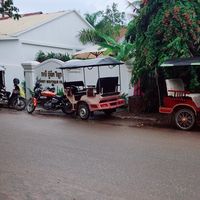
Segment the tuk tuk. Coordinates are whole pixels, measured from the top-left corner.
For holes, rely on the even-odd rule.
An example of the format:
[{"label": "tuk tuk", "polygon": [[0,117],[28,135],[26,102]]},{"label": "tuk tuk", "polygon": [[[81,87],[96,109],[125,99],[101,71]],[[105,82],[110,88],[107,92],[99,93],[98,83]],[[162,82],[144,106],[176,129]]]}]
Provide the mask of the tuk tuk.
[{"label": "tuk tuk", "polygon": [[175,123],[176,127],[182,130],[189,130],[193,128],[196,123],[199,123],[200,115],[200,57],[196,57],[192,58],[184,58],[169,60],[160,65],[156,70],[158,90],[159,96],[159,113],[171,114],[173,118],[173,122]]},{"label": "tuk tuk", "polygon": [[[63,78],[64,92],[66,96],[67,102],[66,108],[66,113],[70,114],[75,112],[81,119],[85,120],[89,118],[90,114],[96,111],[104,111],[105,114],[110,114],[116,111],[116,109],[121,107],[125,104],[125,100],[120,97],[121,76],[120,69],[120,65],[123,63],[111,57],[101,57],[93,59],[85,60],[71,60],[66,62],[63,67],[59,68],[62,70]],[[64,75],[64,70],[71,71],[69,70],[81,69],[83,76],[81,80],[66,81]],[[100,77],[100,71],[103,66],[110,67],[112,68],[118,66],[119,68],[118,72],[118,76],[106,77]],[[98,77],[96,81],[93,85],[87,85],[87,80],[90,78],[88,77],[86,81],[86,75],[85,70],[87,69],[92,70],[95,68],[97,68]]]}]

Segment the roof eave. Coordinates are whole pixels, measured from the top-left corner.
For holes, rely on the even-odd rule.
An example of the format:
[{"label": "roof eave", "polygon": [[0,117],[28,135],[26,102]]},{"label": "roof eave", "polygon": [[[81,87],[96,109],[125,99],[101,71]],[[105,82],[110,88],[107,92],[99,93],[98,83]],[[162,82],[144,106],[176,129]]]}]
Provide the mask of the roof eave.
[{"label": "roof eave", "polygon": [[0,36],[0,41],[11,41],[20,40],[18,38],[8,37],[2,38],[4,37],[1,38]]}]

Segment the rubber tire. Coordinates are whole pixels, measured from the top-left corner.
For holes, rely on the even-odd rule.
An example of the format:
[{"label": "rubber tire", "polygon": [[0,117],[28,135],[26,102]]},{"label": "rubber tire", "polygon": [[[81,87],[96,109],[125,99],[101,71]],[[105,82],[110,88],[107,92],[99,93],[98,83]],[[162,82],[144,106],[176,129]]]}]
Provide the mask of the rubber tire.
[{"label": "rubber tire", "polygon": [[[63,105],[61,109],[63,113],[67,114],[68,115],[72,114],[73,113],[75,112],[72,110],[72,105],[69,100],[65,100],[64,102],[63,100]],[[66,105],[67,104],[69,105]]]},{"label": "rubber tire", "polygon": [[[177,128],[183,130],[187,131],[188,130],[192,129],[195,124],[195,120],[196,121],[194,112],[190,109],[186,109],[188,108],[184,109],[181,109],[176,112],[174,118],[175,116],[175,123]],[[187,119],[186,120],[185,123],[183,120],[182,122],[183,123],[179,123],[181,122],[181,117],[183,119],[183,117]]]},{"label": "rubber tire", "polygon": [[[32,114],[35,110],[36,107],[35,107],[33,103],[33,99],[30,99],[27,104],[26,109],[29,114]],[[29,110],[29,108],[30,108],[30,109]]]},{"label": "rubber tire", "polygon": [[[17,98],[13,101],[13,106],[16,110],[21,111],[25,109],[26,105],[26,100],[24,98],[20,97],[18,97],[19,99],[18,101]],[[21,105],[19,106],[18,107],[17,101],[21,102],[19,104]]]},{"label": "rubber tire", "polygon": [[83,120],[87,120],[88,119],[90,115],[90,111],[88,105],[85,103],[80,103],[78,107],[78,113],[79,117]]}]

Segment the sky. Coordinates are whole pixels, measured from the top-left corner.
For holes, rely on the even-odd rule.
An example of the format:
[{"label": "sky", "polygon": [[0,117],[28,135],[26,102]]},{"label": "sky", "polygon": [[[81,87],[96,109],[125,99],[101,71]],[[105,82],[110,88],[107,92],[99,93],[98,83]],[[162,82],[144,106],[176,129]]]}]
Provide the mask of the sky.
[{"label": "sky", "polygon": [[41,11],[45,13],[61,11],[66,10],[76,10],[81,14],[89,13],[93,13],[100,10],[105,10],[107,6],[108,5],[112,5],[113,1],[114,2],[118,4],[118,10],[122,11],[127,12],[127,1],[125,0],[13,0],[15,6],[19,8],[21,14],[22,13],[36,12]]}]

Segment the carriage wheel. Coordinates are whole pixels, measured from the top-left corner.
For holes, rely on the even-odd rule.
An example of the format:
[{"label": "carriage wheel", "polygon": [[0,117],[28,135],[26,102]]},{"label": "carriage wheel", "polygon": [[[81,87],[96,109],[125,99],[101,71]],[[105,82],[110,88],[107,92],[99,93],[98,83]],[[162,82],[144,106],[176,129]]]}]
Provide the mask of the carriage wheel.
[{"label": "carriage wheel", "polygon": [[175,114],[175,122],[177,127],[182,130],[189,130],[194,126],[195,122],[195,116],[194,112],[190,109],[182,109],[178,110]]},{"label": "carriage wheel", "polygon": [[87,120],[88,119],[90,115],[90,111],[88,105],[85,103],[81,103],[78,108],[78,113],[79,117],[83,120]]}]

